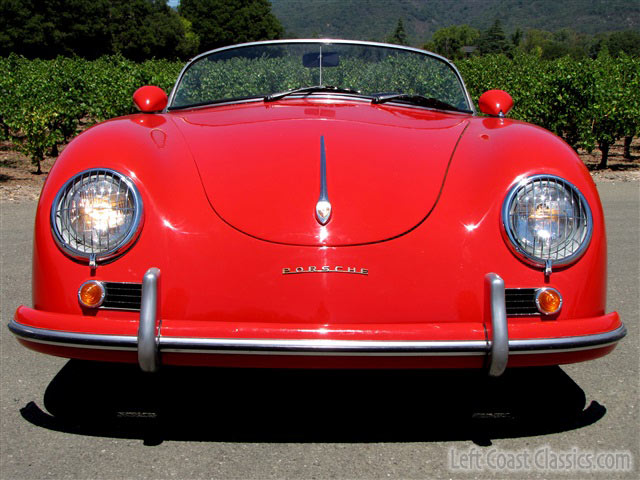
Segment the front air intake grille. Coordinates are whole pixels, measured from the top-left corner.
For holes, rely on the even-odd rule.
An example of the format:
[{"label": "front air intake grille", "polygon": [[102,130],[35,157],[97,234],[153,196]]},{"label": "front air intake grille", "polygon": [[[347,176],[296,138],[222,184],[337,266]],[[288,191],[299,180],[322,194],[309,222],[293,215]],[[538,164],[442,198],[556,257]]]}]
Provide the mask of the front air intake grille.
[{"label": "front air intake grille", "polygon": [[523,288],[519,289],[505,289],[506,312],[507,316],[528,315],[535,315],[540,313],[537,308],[535,298],[537,289],[533,288]]},{"label": "front air intake grille", "polygon": [[[106,292],[104,301],[101,308],[106,309],[132,310],[136,311],[140,311],[142,283],[103,282]],[[528,315],[536,315],[540,313],[536,307],[535,297],[537,289],[533,288],[505,289],[506,310],[507,316]]]},{"label": "front air intake grille", "polygon": [[104,300],[101,308],[106,309],[131,310],[139,311],[141,307],[141,301],[142,283],[137,283],[103,282],[106,291]]}]

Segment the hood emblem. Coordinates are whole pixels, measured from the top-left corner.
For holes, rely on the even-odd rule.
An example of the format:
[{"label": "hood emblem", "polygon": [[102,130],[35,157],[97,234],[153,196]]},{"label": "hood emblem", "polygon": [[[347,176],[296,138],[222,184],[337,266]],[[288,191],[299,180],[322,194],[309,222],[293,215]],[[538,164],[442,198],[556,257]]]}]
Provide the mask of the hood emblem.
[{"label": "hood emblem", "polygon": [[322,225],[325,225],[330,219],[332,211],[332,206],[328,198],[326,172],[326,157],[324,140],[324,136],[321,136],[321,151],[320,174],[321,181],[319,198],[315,208],[316,216],[317,221]]},{"label": "hood emblem", "polygon": [[316,217],[319,222],[323,225],[327,223],[330,217],[331,213],[331,206],[330,202],[323,200],[319,200],[316,205]]}]

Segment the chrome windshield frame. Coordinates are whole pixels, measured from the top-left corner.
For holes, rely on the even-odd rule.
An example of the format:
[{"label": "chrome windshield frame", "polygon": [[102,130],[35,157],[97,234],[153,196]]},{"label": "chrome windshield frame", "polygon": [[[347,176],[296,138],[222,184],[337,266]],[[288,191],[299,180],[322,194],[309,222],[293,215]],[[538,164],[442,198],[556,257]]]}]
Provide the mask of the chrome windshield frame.
[{"label": "chrome windshield frame", "polygon": [[[378,42],[325,38],[320,39],[289,39],[249,42],[222,47],[204,52],[190,59],[185,65],[181,71],[170,93],[167,104],[162,113],[167,113],[171,107],[178,87],[185,73],[189,68],[192,65],[203,57],[216,53],[234,49],[264,45],[275,45],[298,44],[306,43],[324,45],[334,44],[366,46],[389,48],[421,54],[434,58],[448,65],[454,72],[458,80],[473,116],[477,114],[475,106],[470,96],[464,80],[456,66],[449,60],[442,56],[429,51],[407,46]],[[253,100],[251,99],[242,99],[227,102],[223,101],[219,103],[212,103],[212,105],[217,105],[233,103],[241,103]],[[348,94],[331,94],[334,95],[343,96]]]}]

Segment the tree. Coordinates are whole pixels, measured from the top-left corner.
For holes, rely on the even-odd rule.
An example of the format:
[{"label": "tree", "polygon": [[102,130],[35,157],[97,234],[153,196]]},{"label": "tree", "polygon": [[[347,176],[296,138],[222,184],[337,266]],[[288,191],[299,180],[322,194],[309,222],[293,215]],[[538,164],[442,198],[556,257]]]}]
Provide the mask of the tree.
[{"label": "tree", "polygon": [[[590,45],[592,41],[591,37],[568,28],[563,28],[553,33],[551,48],[544,52],[543,58],[547,59],[551,59],[566,55],[579,59],[587,57],[590,49]],[[553,48],[557,49],[555,55],[553,53]]]},{"label": "tree", "polygon": [[196,36],[190,35],[187,27],[175,11],[168,7],[165,0],[0,0],[0,54],[6,55],[12,52],[31,58],[53,58],[59,55],[70,56],[76,55],[92,59],[107,54],[120,53],[132,59],[141,60],[152,56],[173,58],[177,56],[186,57],[197,52]]},{"label": "tree", "polygon": [[475,46],[481,33],[478,30],[467,25],[455,25],[437,30],[433,35],[430,42],[425,45],[425,49],[434,51],[448,58],[455,60],[465,56],[461,49],[464,46]]},{"label": "tree", "polygon": [[391,36],[387,37],[387,43],[399,44],[400,45],[408,45],[407,37],[402,19],[399,19],[396,28],[394,32]]},{"label": "tree", "polygon": [[507,40],[501,24],[500,20],[496,19],[492,26],[487,30],[482,33],[478,41],[478,47],[481,54],[506,54],[511,52],[511,46]]},{"label": "tree", "polygon": [[538,57],[542,57],[545,46],[552,40],[552,33],[547,31],[534,29],[529,29],[526,33],[524,40],[521,44],[520,48],[526,53],[534,55]]},{"label": "tree", "polygon": [[177,14],[169,8],[164,0],[119,0],[112,2],[109,10],[111,30],[112,47],[113,53],[120,53],[126,57],[138,61],[153,57],[177,57],[177,49],[185,35],[184,27]]},{"label": "tree", "polygon": [[247,42],[261,40],[278,39],[283,35],[284,30],[278,19],[272,14],[270,2],[266,0],[182,0],[178,10],[181,15],[192,23],[193,32],[200,38],[200,50],[204,51],[236,43]]},{"label": "tree", "polygon": [[523,35],[523,31],[519,28],[517,28],[515,32],[511,35],[511,42],[513,43],[514,47],[519,47],[522,41]]},{"label": "tree", "polygon": [[526,34],[525,39],[520,48],[527,53],[531,53],[545,60],[553,60],[568,55],[576,59],[586,58],[589,55],[590,47],[592,41],[591,37],[568,28],[564,28],[552,33],[547,31],[532,29],[528,30]]},{"label": "tree", "polygon": [[[45,17],[49,20],[51,26],[50,35],[46,57],[52,58],[58,55],[72,56],[76,55],[88,58],[95,58],[111,51],[110,1],[106,0],[48,0],[44,2],[35,2],[37,11],[39,10],[38,3],[42,3],[47,12]],[[38,56],[44,56],[41,52]]]},{"label": "tree", "polygon": [[180,57],[183,58],[190,56],[198,52],[200,43],[200,37],[196,34],[193,31],[191,22],[185,18],[179,16],[180,21],[182,24],[185,33],[183,37],[177,47],[177,52]]},{"label": "tree", "polygon": [[629,30],[625,31],[615,32],[608,34],[601,34],[597,36],[592,51],[592,56],[597,56],[602,49],[606,49],[610,55],[615,57],[619,56],[623,53],[632,56],[640,57],[640,32]]},{"label": "tree", "polygon": [[631,145],[633,138],[633,136],[625,136],[624,142],[624,146],[623,157],[624,158],[628,160],[632,160],[633,159],[631,153]]}]

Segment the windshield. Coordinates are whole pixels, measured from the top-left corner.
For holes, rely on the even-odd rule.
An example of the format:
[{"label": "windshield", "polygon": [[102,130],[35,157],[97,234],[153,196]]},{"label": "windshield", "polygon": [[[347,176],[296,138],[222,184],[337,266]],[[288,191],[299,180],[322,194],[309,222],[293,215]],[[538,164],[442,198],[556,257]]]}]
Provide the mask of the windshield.
[{"label": "windshield", "polygon": [[[332,92],[340,94],[371,96],[402,94],[424,97],[437,100],[456,109],[470,111],[471,107],[464,87],[457,71],[443,59],[417,50],[366,43],[346,43],[321,40],[317,41],[294,41],[259,43],[217,50],[197,57],[183,71],[172,93],[169,110],[216,103],[252,99],[273,99],[273,95],[299,89],[307,90],[293,93],[297,95],[309,95],[313,93]],[[306,87],[329,87],[311,89]]]}]

